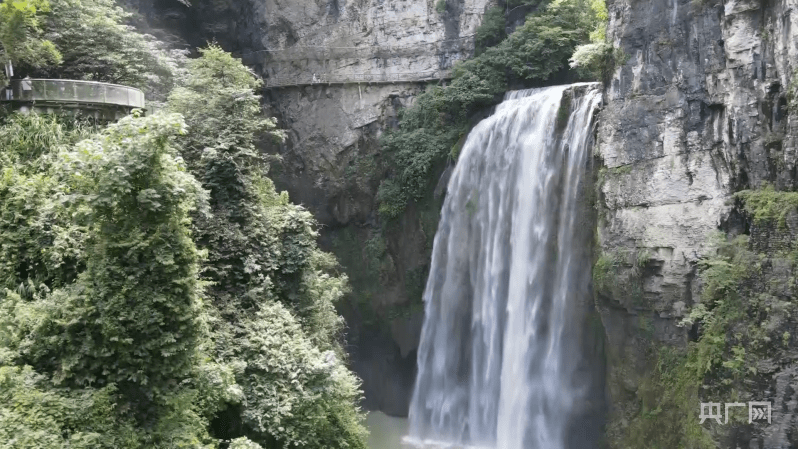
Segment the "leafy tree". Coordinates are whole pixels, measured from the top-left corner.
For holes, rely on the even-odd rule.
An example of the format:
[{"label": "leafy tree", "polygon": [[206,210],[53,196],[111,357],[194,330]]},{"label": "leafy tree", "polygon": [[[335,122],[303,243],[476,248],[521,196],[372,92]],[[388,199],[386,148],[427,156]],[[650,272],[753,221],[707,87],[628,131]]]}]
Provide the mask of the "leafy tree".
[{"label": "leafy tree", "polygon": [[224,356],[237,371],[246,399],[240,419],[251,431],[250,438],[269,447],[269,442],[276,443],[281,447],[294,446],[313,448],[365,448],[365,430],[362,426],[360,414],[355,412],[353,405],[360,397],[357,380],[345,367],[332,350],[322,352],[309,338],[305,337],[302,328],[288,309],[278,303],[265,304],[257,313],[234,328],[232,338],[235,343],[224,348]]},{"label": "leafy tree", "polygon": [[[265,246],[271,239],[263,229],[251,229],[259,214],[259,183],[267,183],[263,188],[267,191],[273,190],[268,181],[260,178],[258,174],[268,168],[255,146],[256,136],[262,131],[278,137],[274,120],[261,117],[259,99],[254,90],[261,84],[252,72],[216,45],[201,50],[201,57],[191,61],[188,66],[188,76],[184,86],[176,88],[169,98],[169,109],[182,114],[193,131],[182,139],[182,153],[192,171],[210,193],[211,215],[195,217],[197,242],[209,251],[209,258],[204,270],[205,275],[214,283],[212,297],[223,302],[230,298],[236,298],[234,309],[249,308],[270,282],[265,275],[258,276],[255,267],[268,268],[274,264],[256,259],[269,254]],[[247,293],[251,291],[258,292],[253,296]]]},{"label": "leafy tree", "polygon": [[158,64],[156,57],[148,46],[151,42],[123,22],[129,16],[111,0],[51,0],[52,10],[46,25],[47,36],[62,53],[64,60],[63,66],[58,68],[57,75],[65,78],[94,80],[125,84],[139,87],[144,85],[148,76]]},{"label": "leafy tree", "polygon": [[584,78],[601,80],[606,79],[616,62],[622,61],[624,56],[622,52],[616,49],[606,41],[606,29],[608,14],[604,0],[589,0],[594,27],[589,36],[590,43],[579,45],[570,59],[570,66],[578,71]]},{"label": "leafy tree", "polygon": [[186,52],[169,48],[151,35],[140,33],[125,23],[131,15],[118,6],[114,0],[4,0],[0,5],[0,64],[9,59],[14,61],[16,74],[36,77],[78,79],[124,84],[144,89],[149,102],[162,103],[181,75]]},{"label": "leafy tree", "polygon": [[[168,142],[185,129],[179,116],[130,117],[75,146],[74,141],[90,132],[82,127],[64,127],[57,118],[14,114],[0,129],[4,170],[0,192],[8,221],[0,221],[4,265],[0,268],[25,288],[0,290],[0,438],[7,447],[144,448],[209,447],[208,417],[224,404],[236,399],[232,370],[198,357],[205,337],[197,271],[198,254],[188,232],[188,211],[204,198],[203,191],[185,170]],[[70,222],[79,224],[75,244],[58,244],[61,233],[71,233]],[[82,266],[61,269],[62,262],[72,256],[84,262]],[[28,243],[12,235],[14,230],[36,238]],[[11,221],[13,209],[19,211],[17,224]]]},{"label": "leafy tree", "polygon": [[166,45],[150,35],[140,33],[125,23],[130,16],[112,0],[5,0],[0,7],[0,63],[9,57],[15,61],[17,75],[28,75],[33,77],[79,79],[123,84],[143,88],[149,102],[162,103],[182,71],[186,52],[167,49]]},{"label": "leafy tree", "polygon": [[542,11],[529,16],[524,24],[498,46],[485,53],[485,58],[497,65],[506,66],[516,75],[525,79],[545,80],[564,66],[578,44],[587,40],[592,26],[591,11],[584,0],[555,0]]},{"label": "leafy tree", "polygon": [[63,305],[52,318],[57,333],[47,341],[58,349],[56,380],[75,386],[115,384],[140,417],[151,416],[163,396],[174,390],[193,368],[200,339],[202,335],[200,289],[197,277],[199,255],[191,239],[188,214],[203,197],[203,192],[194,179],[185,171],[170,142],[176,135],[185,133],[184,123],[178,115],[157,115],[145,118],[126,117],[92,139],[81,142],[74,151],[64,152],[60,158],[60,170],[73,193],[72,201],[87,205],[89,228],[86,269],[75,284],[63,291]]},{"label": "leafy tree", "polygon": [[[46,66],[61,63],[61,55],[51,41],[42,38],[41,20],[42,15],[50,11],[50,3],[46,0],[3,0],[0,4],[0,64],[4,64],[9,60],[13,62],[38,66]],[[0,79],[3,85],[7,83],[4,71]]]},{"label": "leafy tree", "polygon": [[320,273],[330,259],[320,255],[316,246],[315,222],[308,212],[289,203],[286,194],[277,194],[271,181],[260,174],[268,170],[268,160],[259,153],[255,145],[259,133],[281,139],[282,133],[276,129],[274,119],[262,117],[259,98],[253,91],[262,83],[243,65],[217,46],[201,50],[201,57],[191,61],[186,86],[175,89],[169,100],[171,110],[182,113],[193,131],[182,140],[183,154],[197,177],[210,192],[211,215],[196,217],[196,232],[198,244],[209,251],[209,257],[203,273],[214,283],[211,289],[213,299],[235,313],[254,308],[267,299],[280,299],[308,322],[307,330],[315,334],[324,331],[317,343],[328,344],[342,324],[330,305],[323,306],[307,300],[307,293],[317,280],[329,280],[332,295],[342,290],[338,280]]},{"label": "leafy tree", "polygon": [[191,132],[180,140],[183,155],[191,171],[209,192],[210,214],[194,214],[195,240],[209,255],[201,273],[211,283],[208,290],[213,306],[211,324],[217,360],[234,368],[236,381],[244,393],[241,402],[230,401],[223,413],[228,421],[241,424],[237,433],[224,435],[231,438],[246,436],[248,441],[239,440],[234,444],[245,447],[258,444],[268,447],[297,446],[311,448],[363,447],[365,438],[356,404],[360,394],[355,377],[342,365],[343,351],[337,340],[342,323],[333,306],[346,290],[346,277],[334,275],[336,260],[317,249],[314,218],[306,210],[289,202],[286,193],[278,194],[272,182],[264,176],[269,162],[255,147],[260,137],[281,138],[274,120],[262,117],[259,97],[254,91],[262,84],[247,67],[213,44],[188,64],[186,82],[169,96],[169,109],[184,115]]},{"label": "leafy tree", "polygon": [[57,449],[65,447],[80,448],[113,448],[113,443],[122,443],[122,447],[131,447],[130,442],[137,439],[130,423],[113,422],[113,386],[95,390],[73,391],[52,388],[46,377],[35,372],[29,367],[4,366],[0,364],[0,448],[28,448]]},{"label": "leafy tree", "polygon": [[482,24],[477,29],[475,34],[476,54],[482,53],[486,48],[491,47],[499,43],[506,37],[505,26],[505,9],[499,6],[494,6],[489,9],[482,18]]},{"label": "leafy tree", "polygon": [[206,424],[192,408],[193,391],[185,391],[170,398],[168,411],[160,415],[153,426],[144,428],[120,411],[117,389],[114,385],[98,388],[54,388],[47,376],[37,373],[29,366],[17,366],[0,364],[0,448],[23,448],[60,449],[66,447],[78,449],[169,449],[178,448],[209,449],[216,446],[208,437],[204,428]]},{"label": "leafy tree", "polygon": [[[192,170],[197,170],[215,160],[210,171],[219,170],[221,175],[230,169],[228,181],[233,181],[233,186],[212,185],[218,189],[229,189],[212,195],[212,200],[236,201],[229,209],[234,209],[245,196],[243,184],[248,177],[266,168],[265,161],[254,146],[259,135],[269,135],[279,139],[283,136],[282,131],[276,130],[275,119],[262,117],[259,98],[254,92],[263,84],[250,70],[218,46],[212,45],[205,49],[200,49],[201,57],[188,62],[186,80],[172,92],[169,98],[169,109],[183,114],[191,132],[181,140],[183,154]],[[219,159],[224,159],[236,164],[234,168],[217,167],[224,164]]]}]

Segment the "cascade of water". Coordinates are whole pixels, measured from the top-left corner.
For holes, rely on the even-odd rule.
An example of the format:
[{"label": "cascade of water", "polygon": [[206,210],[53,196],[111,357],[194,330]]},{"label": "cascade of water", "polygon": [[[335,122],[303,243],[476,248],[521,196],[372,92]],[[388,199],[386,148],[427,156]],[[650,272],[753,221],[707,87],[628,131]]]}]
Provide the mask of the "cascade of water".
[{"label": "cascade of water", "polygon": [[597,84],[579,84],[509,92],[494,114],[477,125],[469,135],[450,180],[433,251],[431,267],[424,295],[425,318],[418,355],[418,372],[410,409],[410,434],[408,440],[417,444],[450,445],[504,449],[559,449],[585,446],[585,440],[568,435],[580,431],[578,406],[594,401],[595,392],[586,369],[584,322],[590,301],[589,228],[583,221],[581,194],[588,153],[592,117],[602,98]]}]

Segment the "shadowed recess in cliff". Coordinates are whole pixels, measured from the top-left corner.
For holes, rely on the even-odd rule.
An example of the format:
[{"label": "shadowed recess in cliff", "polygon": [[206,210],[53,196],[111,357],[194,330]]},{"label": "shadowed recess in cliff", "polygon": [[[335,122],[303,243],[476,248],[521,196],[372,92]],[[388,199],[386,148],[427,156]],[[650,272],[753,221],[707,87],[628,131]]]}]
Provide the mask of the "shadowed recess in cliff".
[{"label": "shadowed recess in cliff", "polygon": [[480,448],[531,449],[591,448],[599,445],[604,404],[601,356],[591,343],[595,336],[588,324],[591,315],[590,268],[591,227],[585,223],[585,202],[582,197],[591,187],[585,171],[589,163],[593,114],[602,102],[598,84],[588,83],[509,92],[492,116],[479,123],[469,135],[452,176],[434,244],[431,268],[425,291],[425,319],[418,356],[418,373],[410,410],[410,442],[427,445],[450,444]]}]

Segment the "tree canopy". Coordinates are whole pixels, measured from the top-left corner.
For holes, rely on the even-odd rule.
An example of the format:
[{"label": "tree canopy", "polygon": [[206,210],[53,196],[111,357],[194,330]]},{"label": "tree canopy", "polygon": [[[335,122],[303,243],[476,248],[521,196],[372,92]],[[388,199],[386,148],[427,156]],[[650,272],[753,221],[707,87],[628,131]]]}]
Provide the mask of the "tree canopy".
[{"label": "tree canopy", "polygon": [[[4,0],[0,5],[0,64],[4,65],[7,61],[42,67],[58,64],[62,61],[62,56],[51,41],[43,38],[42,21],[42,16],[50,11],[50,3],[46,0]],[[3,86],[6,82],[4,71],[0,76]]]}]

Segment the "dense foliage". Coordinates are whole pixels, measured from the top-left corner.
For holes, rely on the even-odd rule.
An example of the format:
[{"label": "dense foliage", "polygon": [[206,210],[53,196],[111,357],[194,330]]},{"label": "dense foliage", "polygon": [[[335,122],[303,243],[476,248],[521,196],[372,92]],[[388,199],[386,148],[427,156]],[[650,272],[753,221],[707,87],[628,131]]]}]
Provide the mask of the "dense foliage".
[{"label": "dense foliage", "polygon": [[245,393],[245,404],[233,407],[241,412],[230,420],[239,421],[248,437],[265,445],[270,441],[310,448],[363,447],[363,431],[355,404],[359,397],[356,379],[343,367],[343,352],[337,340],[343,323],[333,307],[346,290],[346,277],[335,275],[336,265],[333,257],[317,249],[314,218],[303,208],[289,203],[286,194],[277,194],[271,181],[263,176],[268,163],[255,147],[258,131],[280,139],[272,119],[261,118],[259,97],[253,93],[260,83],[250,71],[216,46],[202,50],[202,57],[191,61],[186,85],[175,90],[169,98],[169,108],[184,115],[192,132],[183,139],[183,153],[196,177],[210,193],[210,214],[198,214],[194,221],[196,240],[209,256],[202,272],[210,283],[209,296],[215,307],[211,323],[217,358],[233,366],[236,380]]},{"label": "dense foliage", "polygon": [[[19,142],[33,142],[30,154],[24,154],[25,144],[18,145],[19,154],[3,152],[11,163],[4,170],[2,191],[4,196],[3,247],[7,256],[3,269],[12,288],[0,291],[0,368],[9,387],[1,414],[15,434],[9,439],[11,447],[169,447],[177,439],[194,448],[209,440],[192,400],[196,390],[191,383],[200,365],[200,343],[204,336],[197,265],[198,254],[189,234],[188,210],[203,199],[201,188],[183,169],[172,140],[185,129],[180,116],[130,117],[74,145],[73,141],[88,130],[67,128],[52,117],[11,115],[1,127],[16,130]],[[11,220],[12,207],[25,211],[15,193],[35,197],[38,206]],[[20,247],[20,235],[33,235],[39,238]],[[24,417],[20,404],[31,404]]]},{"label": "dense foliage", "polygon": [[[51,41],[44,39],[41,24],[42,16],[50,11],[50,6],[48,0],[5,0],[0,5],[0,64],[6,64],[9,60],[37,66],[44,66],[61,63],[62,57]],[[5,85],[5,70],[0,78]]]},{"label": "dense foliage", "polygon": [[776,221],[779,227],[786,227],[786,217],[790,214],[798,210],[798,192],[790,191],[777,191],[770,185],[766,185],[759,189],[739,191],[734,195],[742,201],[746,210],[753,218],[756,223],[759,224]]},{"label": "dense foliage", "polygon": [[[168,111],[145,117],[137,113],[103,129],[63,117],[13,114],[0,118],[0,404],[0,448],[212,448],[224,439],[237,448],[365,448],[358,380],[346,369],[340,340],[341,320],[333,306],[348,288],[332,256],[317,249],[314,217],[279,193],[265,174],[269,163],[257,151],[256,142],[265,135],[280,139],[273,120],[262,117],[257,89],[260,82],[247,68],[217,47],[210,47],[189,63],[183,84],[169,95]],[[66,51],[64,61],[99,69],[91,76],[150,76],[149,65],[127,67],[134,72],[115,72],[116,57],[112,47],[72,59]],[[122,14],[99,17],[79,16],[109,3],[84,1],[48,20],[105,25],[125,38],[125,28],[114,28]],[[68,31],[51,39],[71,39]],[[95,59],[107,54],[109,65]]]},{"label": "dense foliage", "polygon": [[486,49],[495,45],[502,41],[506,37],[505,24],[504,8],[498,6],[494,6],[489,9],[482,18],[482,24],[477,29],[475,35],[475,47],[477,55]]}]

